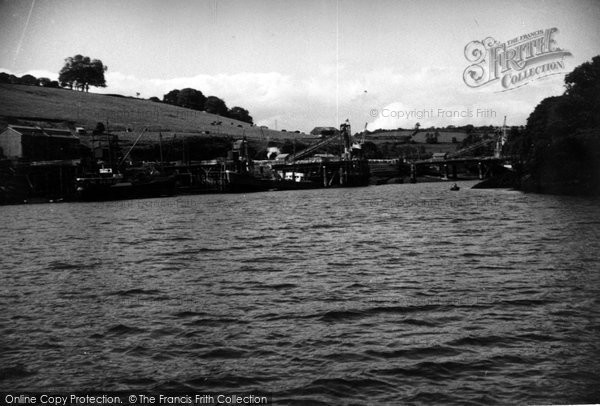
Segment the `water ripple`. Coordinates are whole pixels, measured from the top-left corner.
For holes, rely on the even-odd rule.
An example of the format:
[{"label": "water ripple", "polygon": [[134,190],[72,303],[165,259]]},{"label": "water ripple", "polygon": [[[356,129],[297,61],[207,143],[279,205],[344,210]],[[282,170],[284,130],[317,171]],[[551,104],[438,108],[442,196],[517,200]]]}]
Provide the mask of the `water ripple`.
[{"label": "water ripple", "polygon": [[445,183],[231,195],[204,195],[126,202],[17,206],[5,206],[1,222],[0,244],[11,255],[1,258],[0,270],[0,390],[106,390],[271,391],[278,404],[432,404],[595,403],[600,397],[598,388],[600,361],[600,243],[599,239],[600,207],[597,200],[469,189],[464,184],[459,193],[449,194]]}]

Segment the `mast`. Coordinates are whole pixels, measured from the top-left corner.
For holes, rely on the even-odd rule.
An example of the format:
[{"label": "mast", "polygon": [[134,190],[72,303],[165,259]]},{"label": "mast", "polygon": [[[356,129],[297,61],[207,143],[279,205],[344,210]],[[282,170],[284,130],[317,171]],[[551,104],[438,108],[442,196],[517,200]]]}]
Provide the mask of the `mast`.
[{"label": "mast", "polygon": [[343,160],[351,160],[351,148],[350,144],[351,130],[349,119],[346,119],[346,121],[340,125],[340,131],[341,139],[343,143]]},{"label": "mast", "polygon": [[162,132],[159,131],[159,142],[160,160],[160,164],[161,172],[163,169],[163,158],[162,141]]},{"label": "mast", "polygon": [[123,164],[136,145],[143,135],[148,129],[146,126],[140,133],[133,144],[125,155],[121,160],[119,164],[119,166]]},{"label": "mast", "polygon": [[495,158],[500,158],[502,153],[502,148],[504,144],[505,144],[507,140],[506,127],[506,116],[504,116],[504,119],[502,129],[496,141],[496,147],[494,153]]}]

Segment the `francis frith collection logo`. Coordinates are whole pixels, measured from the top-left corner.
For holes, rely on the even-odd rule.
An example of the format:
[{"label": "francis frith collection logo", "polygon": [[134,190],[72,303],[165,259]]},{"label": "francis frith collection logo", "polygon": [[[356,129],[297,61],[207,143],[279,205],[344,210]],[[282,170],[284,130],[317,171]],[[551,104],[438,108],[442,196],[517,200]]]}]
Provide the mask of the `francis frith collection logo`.
[{"label": "francis frith collection logo", "polygon": [[565,68],[564,58],[571,55],[571,53],[558,47],[555,38],[558,28],[551,28],[522,35],[501,43],[490,37],[480,41],[473,41],[467,44],[464,51],[465,57],[471,64],[464,70],[463,79],[467,86],[475,88],[490,84],[499,81],[502,91],[515,89],[543,77],[564,72]]}]

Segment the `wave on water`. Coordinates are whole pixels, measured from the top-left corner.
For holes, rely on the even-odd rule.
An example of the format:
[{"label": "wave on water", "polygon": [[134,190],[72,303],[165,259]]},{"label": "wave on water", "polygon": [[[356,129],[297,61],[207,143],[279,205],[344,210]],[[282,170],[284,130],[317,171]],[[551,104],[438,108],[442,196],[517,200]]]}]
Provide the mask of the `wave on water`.
[{"label": "wave on water", "polygon": [[138,211],[109,204],[85,205],[67,203],[54,206],[51,220],[30,206],[7,206],[0,222],[0,243],[11,256],[3,259],[0,275],[0,341],[2,348],[0,387],[4,390],[124,390],[271,393],[277,404],[545,404],[598,402],[600,375],[600,264],[597,226],[600,208],[588,202],[502,191],[467,189],[448,195],[446,183],[232,195],[189,196],[182,206],[174,196]]}]

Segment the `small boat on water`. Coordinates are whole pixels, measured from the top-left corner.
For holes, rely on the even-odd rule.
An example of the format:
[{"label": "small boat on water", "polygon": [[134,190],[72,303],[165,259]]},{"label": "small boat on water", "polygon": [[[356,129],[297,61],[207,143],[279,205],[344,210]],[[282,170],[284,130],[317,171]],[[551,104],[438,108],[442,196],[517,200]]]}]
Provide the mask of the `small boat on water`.
[{"label": "small boat on water", "polygon": [[460,188],[456,183],[452,185],[450,189],[452,191],[459,191],[460,189]]}]

